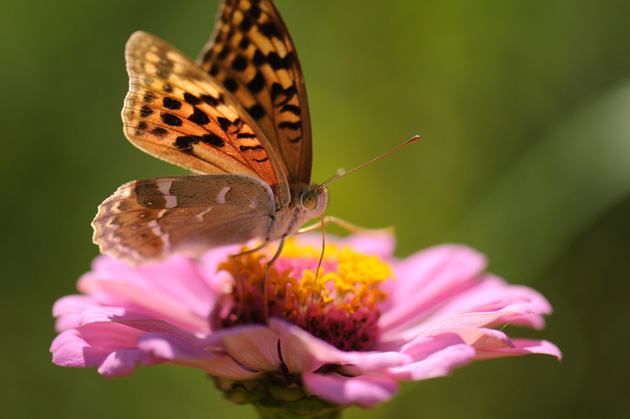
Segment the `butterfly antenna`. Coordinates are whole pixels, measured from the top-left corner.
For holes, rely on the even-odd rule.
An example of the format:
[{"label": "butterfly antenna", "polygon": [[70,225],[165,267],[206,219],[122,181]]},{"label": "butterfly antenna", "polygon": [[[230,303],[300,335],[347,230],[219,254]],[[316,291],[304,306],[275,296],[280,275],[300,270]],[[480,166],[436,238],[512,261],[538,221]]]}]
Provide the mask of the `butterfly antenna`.
[{"label": "butterfly antenna", "polygon": [[379,156],[351,170],[337,175],[321,184],[318,187],[320,190],[324,188],[329,184],[351,173],[356,171],[377,161],[400,149],[405,146],[415,143],[419,140],[419,136],[416,135],[398,146]]},{"label": "butterfly antenna", "polygon": [[338,168],[335,174],[330,176],[326,181],[322,183],[322,185],[318,185],[318,187],[322,187],[320,186],[325,185],[331,182],[337,178],[342,176],[346,173],[344,169],[342,168]]}]

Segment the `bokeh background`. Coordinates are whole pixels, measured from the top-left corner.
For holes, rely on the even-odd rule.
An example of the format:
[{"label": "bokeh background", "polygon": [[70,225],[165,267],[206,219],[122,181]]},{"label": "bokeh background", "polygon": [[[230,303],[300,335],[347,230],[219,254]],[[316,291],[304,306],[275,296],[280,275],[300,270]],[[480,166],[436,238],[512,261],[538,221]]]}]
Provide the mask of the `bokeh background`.
[{"label": "bokeh background", "polygon": [[[464,1],[277,0],[297,45],[307,81],[314,132],[314,179],[324,181],[340,167],[349,169],[419,133],[423,141],[331,186],[329,213],[368,227],[397,226],[399,257],[444,241],[469,244],[488,255],[491,270],[511,282],[530,285],[548,297],[555,309],[544,331],[512,330],[511,335],[545,338],[559,345],[565,357],[561,363],[543,355],[481,362],[455,371],[451,377],[406,384],[393,402],[370,411],[351,409],[345,417],[509,418],[618,417],[627,412],[630,245],[630,29],[630,2],[620,0]],[[253,409],[226,403],[201,371],[168,366],[139,369],[131,378],[109,380],[90,370],[67,369],[52,365],[48,348],[55,335],[50,307],[57,298],[75,292],[75,280],[88,269],[97,249],[91,242],[91,220],[98,204],[121,184],[133,179],[184,173],[141,152],[124,140],[119,113],[127,86],[123,55],[123,45],[130,33],[141,28],[163,38],[195,58],[211,33],[219,0],[176,2],[137,0],[78,1],[12,0],[0,3],[1,181],[0,416],[4,418],[86,418],[254,417]]]}]

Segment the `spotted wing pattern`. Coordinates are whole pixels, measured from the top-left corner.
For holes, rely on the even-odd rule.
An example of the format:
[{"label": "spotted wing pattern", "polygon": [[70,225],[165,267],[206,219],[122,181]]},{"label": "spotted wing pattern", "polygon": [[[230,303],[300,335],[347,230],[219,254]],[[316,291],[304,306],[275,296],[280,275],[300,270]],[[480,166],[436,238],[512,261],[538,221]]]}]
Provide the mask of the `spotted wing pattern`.
[{"label": "spotted wing pattern", "polygon": [[130,182],[119,187],[117,191],[100,205],[98,213],[92,224],[95,231],[93,239],[99,246],[102,253],[106,253],[133,263],[162,259],[172,253],[184,253],[195,256],[210,248],[244,242],[254,238],[266,239],[275,210],[274,197],[270,188],[261,181],[249,177],[228,175],[203,175],[196,176],[156,178]]},{"label": "spotted wing pattern", "polygon": [[276,151],[290,183],[310,183],[312,156],[312,147],[310,118],[304,81],[298,57],[286,26],[275,7],[270,0],[224,0],[221,6],[220,14],[214,34],[199,58],[201,67],[222,83],[224,87],[234,95],[257,123]]},{"label": "spotted wing pattern", "polygon": [[130,37],[126,47],[127,70],[130,78],[130,85],[122,113],[125,133],[128,139],[139,148],[156,157],[200,173],[241,175],[262,180],[269,185],[274,193],[277,207],[286,206],[291,199],[287,181],[273,149],[256,123],[230,92],[193,62],[165,42],[147,33],[137,32]]}]

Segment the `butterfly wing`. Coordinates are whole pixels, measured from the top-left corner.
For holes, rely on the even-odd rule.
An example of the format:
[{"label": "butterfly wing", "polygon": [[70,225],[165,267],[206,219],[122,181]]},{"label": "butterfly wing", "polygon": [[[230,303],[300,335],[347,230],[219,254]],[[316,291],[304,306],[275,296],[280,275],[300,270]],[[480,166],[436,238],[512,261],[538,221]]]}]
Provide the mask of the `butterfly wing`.
[{"label": "butterfly wing", "polygon": [[272,2],[268,0],[252,1],[224,0],[213,36],[198,60],[202,68],[219,81],[237,98],[260,127],[276,152],[290,184],[301,182],[310,184],[312,153],[311,126],[304,80],[297,54],[285,24]]},{"label": "butterfly wing", "polygon": [[277,207],[286,206],[290,201],[290,192],[286,178],[272,148],[262,131],[233,95],[192,61],[163,41],[145,32],[136,32],[129,38],[125,53],[130,83],[122,114],[125,134],[132,143],[151,155],[200,173],[241,175],[262,180],[270,186],[274,194]]},{"label": "butterfly wing", "polygon": [[243,176],[225,175],[202,175],[195,176],[154,178],[130,182],[119,187],[117,191],[100,205],[98,213],[92,224],[95,231],[93,239],[102,252],[135,264],[151,260],[159,260],[173,253],[183,253],[194,257],[208,249],[219,246],[240,243],[256,238],[267,240],[275,210],[274,194],[269,186],[259,180]]}]

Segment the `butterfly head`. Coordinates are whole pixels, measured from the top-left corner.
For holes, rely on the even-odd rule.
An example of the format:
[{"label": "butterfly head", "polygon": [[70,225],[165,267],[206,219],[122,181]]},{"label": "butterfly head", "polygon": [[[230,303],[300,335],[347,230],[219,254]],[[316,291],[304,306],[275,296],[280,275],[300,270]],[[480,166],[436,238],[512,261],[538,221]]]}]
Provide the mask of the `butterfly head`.
[{"label": "butterfly head", "polygon": [[322,188],[317,185],[312,185],[309,187],[304,187],[299,193],[299,204],[304,212],[308,214],[308,219],[320,216],[323,213],[327,206],[327,188]]}]

